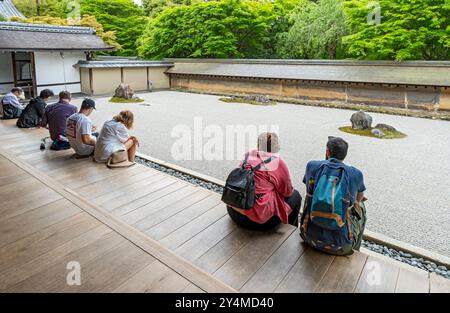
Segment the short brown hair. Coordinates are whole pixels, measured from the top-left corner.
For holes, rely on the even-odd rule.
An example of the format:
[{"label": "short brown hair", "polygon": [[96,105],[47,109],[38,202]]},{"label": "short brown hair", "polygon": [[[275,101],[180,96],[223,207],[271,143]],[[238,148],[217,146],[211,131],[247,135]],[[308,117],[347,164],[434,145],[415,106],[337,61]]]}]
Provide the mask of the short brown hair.
[{"label": "short brown hair", "polygon": [[258,137],[258,150],[273,153],[278,153],[280,149],[278,136],[276,133],[266,132],[262,132]]},{"label": "short brown hair", "polygon": [[59,94],[59,98],[60,100],[64,99],[67,100],[71,100],[71,93],[68,91],[61,91]]},{"label": "short brown hair", "polygon": [[128,110],[123,110],[125,111],[122,111],[117,115],[113,117],[114,120],[123,124],[129,129],[131,129],[133,126],[134,120],[134,116],[132,112]]}]

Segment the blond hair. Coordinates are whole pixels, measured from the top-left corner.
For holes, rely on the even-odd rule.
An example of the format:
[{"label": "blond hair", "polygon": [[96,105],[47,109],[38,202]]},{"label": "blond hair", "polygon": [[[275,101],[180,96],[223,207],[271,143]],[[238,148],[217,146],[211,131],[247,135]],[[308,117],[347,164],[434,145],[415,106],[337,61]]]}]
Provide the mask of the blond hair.
[{"label": "blond hair", "polygon": [[114,120],[123,124],[129,129],[131,129],[133,126],[134,120],[134,116],[132,112],[128,110],[123,110],[125,111],[122,111],[117,115],[113,117]]}]

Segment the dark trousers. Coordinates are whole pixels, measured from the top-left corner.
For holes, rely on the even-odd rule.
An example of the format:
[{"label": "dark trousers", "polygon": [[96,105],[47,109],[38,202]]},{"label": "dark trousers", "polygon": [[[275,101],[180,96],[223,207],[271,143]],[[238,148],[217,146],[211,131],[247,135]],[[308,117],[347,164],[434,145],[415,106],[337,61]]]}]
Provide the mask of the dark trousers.
[{"label": "dark trousers", "polygon": [[[241,227],[252,230],[256,230],[263,231],[269,230],[282,223],[278,216],[274,216],[267,221],[266,223],[262,224],[257,223],[251,220],[246,216],[238,212],[231,207],[227,206],[227,210],[232,220]],[[291,207],[292,211],[289,216],[288,219],[289,224],[298,227],[298,215],[300,210],[302,199],[301,194],[295,189],[293,193],[289,198],[285,198],[285,202]]]},{"label": "dark trousers", "polygon": [[2,104],[3,108],[3,119],[10,119],[19,118],[22,112],[22,109],[20,109],[12,105],[8,104]]}]

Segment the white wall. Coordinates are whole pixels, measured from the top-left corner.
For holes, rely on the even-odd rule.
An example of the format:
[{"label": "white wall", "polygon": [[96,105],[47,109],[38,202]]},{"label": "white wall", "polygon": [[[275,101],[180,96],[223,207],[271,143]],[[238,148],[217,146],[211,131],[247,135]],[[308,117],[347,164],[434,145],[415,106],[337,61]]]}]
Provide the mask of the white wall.
[{"label": "white wall", "polygon": [[[72,66],[80,60],[85,60],[85,56],[83,52],[63,52],[62,56],[60,52],[35,52],[35,58],[36,78],[37,90],[38,94],[42,90],[48,88],[53,90],[56,94],[63,90],[67,90],[73,93],[81,92],[80,77],[79,70]],[[64,83],[73,83],[76,82],[76,84],[69,84],[65,85]],[[41,85],[53,85],[51,86],[39,86]]]},{"label": "white wall", "polygon": [[13,75],[12,58],[11,53],[4,53],[0,52],[0,94],[4,94],[8,92],[13,88],[13,84],[3,84],[1,83],[9,82],[13,82],[14,80]]}]

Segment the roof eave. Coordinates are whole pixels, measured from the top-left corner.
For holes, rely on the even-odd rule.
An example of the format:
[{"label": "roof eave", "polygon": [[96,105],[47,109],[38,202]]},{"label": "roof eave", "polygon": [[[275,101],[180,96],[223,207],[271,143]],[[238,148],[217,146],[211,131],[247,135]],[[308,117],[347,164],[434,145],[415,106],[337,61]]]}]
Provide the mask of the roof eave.
[{"label": "roof eave", "polygon": [[56,49],[40,48],[26,48],[18,47],[16,48],[0,48],[0,52],[8,52],[21,51],[25,52],[42,51],[46,51],[50,52],[55,51],[84,51],[88,52],[93,51],[91,52],[108,51],[115,51],[116,49],[115,47],[101,48],[60,48]]}]

